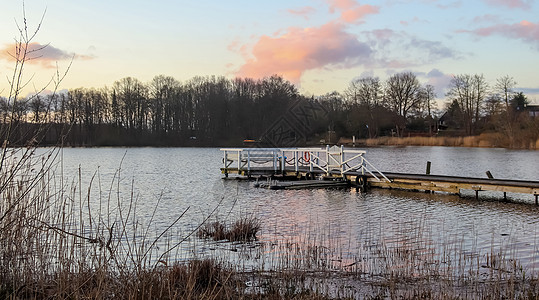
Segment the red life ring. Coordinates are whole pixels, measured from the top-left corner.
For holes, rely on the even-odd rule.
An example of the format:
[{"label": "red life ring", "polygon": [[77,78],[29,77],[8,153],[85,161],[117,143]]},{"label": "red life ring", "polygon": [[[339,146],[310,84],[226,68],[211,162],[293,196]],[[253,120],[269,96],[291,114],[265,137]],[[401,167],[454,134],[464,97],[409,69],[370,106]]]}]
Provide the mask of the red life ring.
[{"label": "red life ring", "polygon": [[304,157],[305,162],[309,162],[310,160],[310,152],[304,152],[303,159]]}]

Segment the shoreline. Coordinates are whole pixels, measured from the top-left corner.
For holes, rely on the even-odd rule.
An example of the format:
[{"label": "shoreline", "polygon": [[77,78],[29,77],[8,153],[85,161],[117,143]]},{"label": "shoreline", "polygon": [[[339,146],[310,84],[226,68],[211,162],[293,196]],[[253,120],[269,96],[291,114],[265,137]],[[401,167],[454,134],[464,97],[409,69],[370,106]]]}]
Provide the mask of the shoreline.
[{"label": "shoreline", "polygon": [[[351,138],[347,138],[341,137],[338,142],[331,145],[343,145],[349,147],[364,147],[397,146],[401,147],[410,146],[466,147],[481,148],[498,148],[516,150],[539,150],[539,138],[529,137],[511,139],[503,134],[497,133],[481,133],[483,134],[472,136],[434,136],[392,137],[384,136],[375,138],[363,139],[356,139],[355,144]],[[171,148],[214,148],[227,147],[250,148],[257,148],[253,145],[247,146],[242,143],[228,143],[214,144],[201,142],[203,143],[191,143],[182,145],[174,144],[154,144],[150,143],[132,144],[120,145],[122,144],[83,144],[79,145],[75,144],[47,144],[37,145],[38,148],[63,147],[66,148]],[[315,143],[308,143],[294,147],[318,147],[323,145]],[[25,145],[10,145],[6,148],[12,148],[25,147]]]},{"label": "shoreline", "polygon": [[[516,150],[539,150],[539,139],[535,140],[531,139],[521,140],[514,140],[511,145],[509,138],[498,134],[482,134],[477,136],[453,137],[381,137],[369,139],[362,139],[356,140],[356,146],[376,147],[377,146],[432,146],[455,147],[493,148],[500,148]],[[353,145],[352,139],[347,139],[341,138],[338,143],[349,146]]]}]

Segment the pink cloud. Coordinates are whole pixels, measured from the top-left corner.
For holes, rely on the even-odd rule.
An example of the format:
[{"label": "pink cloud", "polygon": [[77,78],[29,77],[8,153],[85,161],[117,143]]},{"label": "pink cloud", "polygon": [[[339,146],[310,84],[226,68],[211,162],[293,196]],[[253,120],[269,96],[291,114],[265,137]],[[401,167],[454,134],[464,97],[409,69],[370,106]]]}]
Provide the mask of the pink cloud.
[{"label": "pink cloud", "polygon": [[534,23],[524,20],[519,23],[511,24],[499,24],[488,27],[479,28],[474,30],[462,30],[458,32],[465,32],[474,34],[480,36],[485,36],[498,35],[505,36],[511,38],[520,39],[526,42],[535,43],[539,44],[539,23]]},{"label": "pink cloud", "polygon": [[530,8],[530,2],[532,1],[518,0],[484,0],[487,4],[497,6],[503,6],[511,8],[524,8],[522,9]]},{"label": "pink cloud", "polygon": [[[49,45],[45,45],[35,42],[27,45],[26,50],[27,55],[26,58],[26,63],[41,65],[44,67],[49,68],[55,67],[55,62],[63,60],[78,59],[88,60],[94,58],[90,56],[80,55],[67,52]],[[15,61],[15,57],[18,45],[14,44],[9,44],[0,50],[0,59],[11,61]],[[25,49],[20,49],[18,50],[22,51]]]},{"label": "pink cloud", "polygon": [[290,9],[287,11],[291,14],[302,17],[306,19],[309,19],[309,16],[315,12],[316,10],[312,7],[307,6],[299,9]]},{"label": "pink cloud", "polygon": [[257,41],[252,50],[252,55],[239,70],[236,75],[244,77],[258,78],[278,74],[295,83],[299,83],[300,78],[305,71],[314,69],[323,68],[327,66],[346,67],[368,62],[372,53],[371,48],[365,44],[358,41],[356,36],[346,32],[343,25],[336,23],[329,23],[320,27],[306,28],[290,28],[284,33],[275,37],[263,36]]},{"label": "pink cloud", "polygon": [[462,1],[456,1],[451,3],[445,4],[438,4],[437,7],[441,9],[451,9],[460,8],[462,5]]},{"label": "pink cloud", "polygon": [[330,12],[333,13],[338,11],[341,12],[340,20],[346,23],[357,23],[361,22],[364,17],[370,14],[379,14],[379,6],[361,5],[353,0],[327,0],[330,6]]}]

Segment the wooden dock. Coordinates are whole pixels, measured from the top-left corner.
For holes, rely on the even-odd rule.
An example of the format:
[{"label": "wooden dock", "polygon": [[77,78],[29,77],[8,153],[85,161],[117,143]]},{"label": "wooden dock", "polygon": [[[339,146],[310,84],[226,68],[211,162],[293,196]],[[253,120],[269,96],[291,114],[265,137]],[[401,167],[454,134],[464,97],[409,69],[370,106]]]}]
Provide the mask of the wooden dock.
[{"label": "wooden dock", "polygon": [[422,174],[411,174],[382,172],[377,169],[364,158],[365,151],[335,147],[326,149],[309,148],[287,149],[220,149],[224,152],[222,173],[227,177],[232,174],[247,178],[271,178],[280,180],[273,184],[263,184],[259,186],[274,189],[288,189],[326,187],[344,186],[345,184],[366,190],[370,188],[383,188],[433,192],[443,192],[461,195],[462,190],[474,191],[477,198],[480,191],[489,191],[502,192],[505,199],[508,193],[515,193],[530,194],[535,196],[535,203],[539,205],[539,181],[449,176]]}]

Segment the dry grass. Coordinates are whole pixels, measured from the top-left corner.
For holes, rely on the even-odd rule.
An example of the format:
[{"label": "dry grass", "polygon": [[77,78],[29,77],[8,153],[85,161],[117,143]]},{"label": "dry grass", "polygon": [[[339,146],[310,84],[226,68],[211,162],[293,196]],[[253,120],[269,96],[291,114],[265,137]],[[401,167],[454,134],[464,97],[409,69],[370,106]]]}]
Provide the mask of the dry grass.
[{"label": "dry grass", "polygon": [[500,132],[491,132],[473,136],[459,136],[455,137],[451,136],[421,137],[382,137],[371,139],[359,140],[358,143],[370,146],[379,146],[383,145],[394,146],[437,146],[460,147],[472,147],[495,148],[506,148],[539,150],[539,140],[536,134],[523,133],[519,134],[515,138],[511,139],[505,134]]},{"label": "dry grass", "polygon": [[240,218],[231,225],[224,224],[220,221],[210,222],[212,223],[206,223],[198,230],[197,235],[200,238],[210,238],[216,241],[226,240],[232,242],[249,242],[257,239],[257,234],[261,228],[261,223],[259,219],[253,216],[245,216]]},{"label": "dry grass", "polygon": [[383,145],[394,146],[437,146],[460,147],[472,147],[495,148],[510,148],[535,150],[539,149],[539,140],[515,140],[512,147],[508,138],[502,134],[498,133],[485,133],[478,136],[454,137],[382,137],[374,139],[368,139],[359,141],[359,143],[369,146],[379,146]]}]

